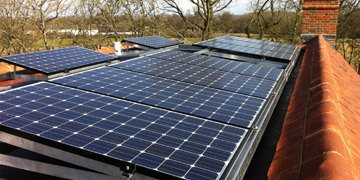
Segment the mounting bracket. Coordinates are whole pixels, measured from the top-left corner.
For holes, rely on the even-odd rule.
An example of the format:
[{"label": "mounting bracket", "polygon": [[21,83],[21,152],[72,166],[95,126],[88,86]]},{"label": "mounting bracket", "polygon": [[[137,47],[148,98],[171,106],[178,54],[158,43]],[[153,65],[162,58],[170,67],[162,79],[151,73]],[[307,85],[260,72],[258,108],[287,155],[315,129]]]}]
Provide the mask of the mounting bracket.
[{"label": "mounting bracket", "polygon": [[134,174],[136,170],[136,165],[130,163],[125,162],[121,163],[120,168],[120,169],[123,173],[122,172],[122,177],[125,179],[130,179]]}]

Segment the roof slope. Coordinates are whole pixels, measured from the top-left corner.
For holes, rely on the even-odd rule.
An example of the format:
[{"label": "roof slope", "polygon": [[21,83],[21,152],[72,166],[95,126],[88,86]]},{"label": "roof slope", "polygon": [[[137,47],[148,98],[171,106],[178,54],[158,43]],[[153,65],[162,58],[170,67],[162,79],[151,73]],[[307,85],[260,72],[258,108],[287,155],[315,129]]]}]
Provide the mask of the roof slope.
[{"label": "roof slope", "polygon": [[103,48],[95,50],[95,51],[104,53],[105,54],[114,54],[115,52],[113,47],[103,47]]},{"label": "roof slope", "polygon": [[360,77],[348,64],[344,59],[336,50],[332,49],[322,36],[318,36],[309,42],[303,60],[302,64],[284,123],[281,136],[277,146],[276,152],[268,174],[269,179],[360,179]]}]

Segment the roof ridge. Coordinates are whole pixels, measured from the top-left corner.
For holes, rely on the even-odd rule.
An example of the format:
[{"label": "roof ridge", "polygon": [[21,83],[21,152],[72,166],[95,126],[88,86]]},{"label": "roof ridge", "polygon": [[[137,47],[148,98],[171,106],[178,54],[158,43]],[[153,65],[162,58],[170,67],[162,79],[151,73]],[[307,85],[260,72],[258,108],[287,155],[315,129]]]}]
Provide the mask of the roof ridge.
[{"label": "roof ridge", "polygon": [[[346,138],[348,134],[346,127],[351,125],[348,121],[344,122],[344,113],[343,109],[341,92],[344,87],[340,74],[345,69],[348,73],[346,65],[342,62],[346,62],[338,53],[337,51],[332,49],[321,35],[310,41],[305,53],[300,71],[290,103],[279,142],[278,143],[276,152],[268,174],[269,179],[319,179],[323,178],[336,179],[354,179],[357,172],[355,161],[353,157],[353,143],[350,147]],[[359,135],[354,135],[356,140]],[[360,80],[354,79],[355,83]],[[357,112],[355,108],[351,111]]]}]

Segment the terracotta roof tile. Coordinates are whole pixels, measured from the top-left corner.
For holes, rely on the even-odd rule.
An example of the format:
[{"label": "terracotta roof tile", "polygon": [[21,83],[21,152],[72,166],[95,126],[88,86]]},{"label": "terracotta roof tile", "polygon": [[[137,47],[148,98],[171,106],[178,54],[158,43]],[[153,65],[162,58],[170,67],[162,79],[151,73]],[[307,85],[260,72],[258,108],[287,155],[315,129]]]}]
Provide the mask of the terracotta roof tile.
[{"label": "terracotta roof tile", "polygon": [[269,179],[360,179],[360,76],[354,71],[337,51],[331,48],[321,35],[308,43],[295,87],[292,96],[274,158],[268,173]]},{"label": "terracotta roof tile", "polygon": [[95,51],[101,52],[105,54],[114,54],[115,52],[113,47],[104,47]]},{"label": "terracotta roof tile", "polygon": [[[105,54],[114,54],[115,52],[113,47],[104,47],[100,49],[98,49],[95,51],[101,52]],[[133,46],[131,46],[127,47],[126,45],[122,45],[121,48],[122,49],[133,48]]]}]

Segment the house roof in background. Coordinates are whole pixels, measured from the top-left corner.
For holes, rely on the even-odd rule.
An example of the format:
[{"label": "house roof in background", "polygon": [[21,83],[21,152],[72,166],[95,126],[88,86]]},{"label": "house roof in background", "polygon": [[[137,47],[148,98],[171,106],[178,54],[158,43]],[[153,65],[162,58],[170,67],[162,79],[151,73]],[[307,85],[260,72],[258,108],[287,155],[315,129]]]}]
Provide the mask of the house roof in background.
[{"label": "house roof in background", "polygon": [[[100,49],[95,50],[95,51],[104,53],[105,54],[114,54],[115,52],[114,48],[112,47],[103,47]],[[122,50],[126,50],[128,48],[130,49],[135,47],[132,46],[122,45],[121,44],[121,48]]]},{"label": "house roof in background", "polygon": [[[95,51],[104,53],[105,54],[114,54],[115,52],[113,47],[103,47],[103,48],[95,50]],[[123,50],[123,47],[122,48]]]},{"label": "house roof in background", "polygon": [[[13,65],[9,65],[5,64],[0,66],[0,74],[3,74],[14,71],[14,67]],[[25,79],[15,79],[17,80],[12,80],[0,81],[0,87],[4,86],[8,86],[19,82],[25,81]],[[19,67],[17,67],[17,70],[23,70],[23,68]]]},{"label": "house roof in background", "polygon": [[318,36],[309,42],[304,56],[303,61],[284,123],[280,139],[278,143],[275,155],[268,174],[269,179],[360,179],[360,77],[348,64],[344,59],[336,50],[332,49],[322,36]]}]

